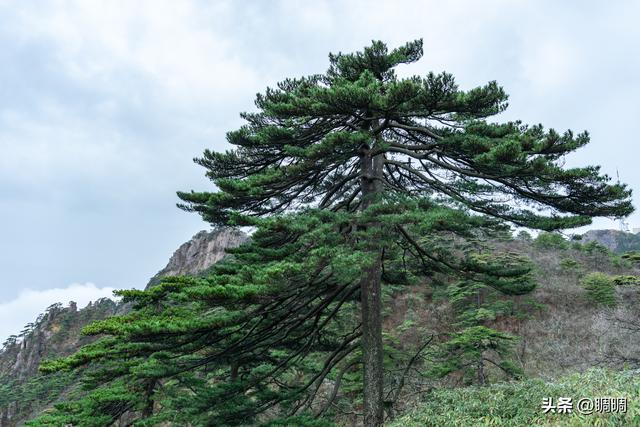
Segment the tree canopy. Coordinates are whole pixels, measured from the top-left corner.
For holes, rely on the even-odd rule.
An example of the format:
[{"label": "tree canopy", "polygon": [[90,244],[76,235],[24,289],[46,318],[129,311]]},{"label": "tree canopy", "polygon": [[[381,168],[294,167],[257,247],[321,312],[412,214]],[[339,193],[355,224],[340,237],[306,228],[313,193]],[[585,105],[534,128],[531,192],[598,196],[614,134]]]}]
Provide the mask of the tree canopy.
[{"label": "tree canopy", "polygon": [[451,74],[445,73],[398,79],[393,69],[398,65],[417,61],[422,55],[422,40],[417,40],[389,52],[384,42],[376,42],[359,53],[330,55],[330,67],[325,74],[286,80],[258,95],[256,101],[258,112],[241,114],[248,124],[227,134],[227,141],[236,148],[223,153],[208,151],[195,161],[204,167],[217,188],[216,192],[179,193],[184,208],[200,212],[205,220],[213,224],[228,225],[230,218],[262,215],[307,207],[355,212],[363,202],[362,174],[360,157],[380,158],[380,173],[375,178],[387,193],[437,198],[439,202],[460,205],[477,212],[510,221],[521,226],[547,230],[567,228],[588,224],[592,216],[623,216],[631,213],[630,192],[624,185],[610,185],[608,176],[598,174],[599,167],[563,168],[562,157],[589,143],[589,133],[558,132],[517,122],[490,123],[485,120],[507,108],[507,95],[495,81],[468,91],[460,90]]}]

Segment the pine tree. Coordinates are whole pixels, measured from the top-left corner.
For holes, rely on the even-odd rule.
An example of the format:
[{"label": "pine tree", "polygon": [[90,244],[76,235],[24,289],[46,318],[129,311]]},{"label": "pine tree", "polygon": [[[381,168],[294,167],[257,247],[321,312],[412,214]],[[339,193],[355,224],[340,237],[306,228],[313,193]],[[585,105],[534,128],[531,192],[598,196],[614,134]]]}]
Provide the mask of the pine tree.
[{"label": "pine tree", "polygon": [[[179,193],[186,209],[201,213],[205,220],[217,225],[245,223],[246,218],[311,207],[339,212],[364,212],[374,203],[394,193],[420,198],[430,194],[444,204],[457,204],[476,212],[505,220],[520,226],[545,230],[574,227],[588,224],[592,216],[622,216],[631,213],[630,192],[624,186],[607,184],[609,177],[599,175],[597,167],[563,169],[559,160],[565,155],[585,145],[590,140],[587,133],[545,131],[541,125],[527,126],[517,122],[498,124],[485,121],[506,108],[507,95],[495,82],[467,91],[459,90],[452,75],[445,73],[398,80],[394,70],[396,66],[417,61],[422,55],[421,39],[389,52],[384,42],[376,42],[359,53],[330,55],[330,67],[326,74],[286,80],[256,97],[258,112],[242,114],[248,124],[226,137],[236,149],[222,153],[208,151],[196,162],[208,169],[207,174],[218,188],[216,193]],[[385,249],[375,237],[379,234],[391,231],[410,241],[400,226],[392,231],[376,220],[358,225],[371,231],[370,249],[371,261],[363,264],[361,285],[362,343],[364,371],[365,424],[374,426],[383,423],[382,380],[381,296],[382,255]]]},{"label": "pine tree", "polygon": [[457,320],[454,331],[433,355],[442,361],[431,369],[437,377],[443,377],[453,373],[461,373],[465,384],[475,383],[483,385],[488,383],[486,365],[496,368],[508,377],[519,377],[523,373],[512,361],[514,347],[517,341],[517,337],[496,329],[493,324],[498,318],[503,319],[514,318],[524,314],[511,298],[527,294],[536,288],[531,273],[533,266],[527,259],[515,254],[503,254],[497,255],[477,252],[468,254],[468,262],[474,264],[475,269],[483,272],[474,280],[464,279],[453,282],[447,288],[447,295],[452,306]]},{"label": "pine tree", "polygon": [[[196,425],[242,425],[258,422],[260,414],[268,411],[288,425],[313,425],[313,419],[330,414],[341,385],[352,390],[348,396],[356,402],[362,390],[355,382],[363,378],[356,372],[361,363],[360,338],[362,334],[357,308],[361,266],[368,256],[368,238],[368,231],[345,233],[353,221],[352,215],[320,210],[307,210],[304,215],[277,216],[254,222],[258,227],[249,245],[232,250],[233,258],[214,266],[205,278],[167,278],[147,291],[119,291],[126,301],[136,304],[132,313],[93,323],[84,333],[108,336],[65,359],[49,362],[41,367],[47,372],[90,366],[85,370],[84,387],[93,391],[82,399],[59,406],[58,412],[45,416],[32,425],[82,424],[107,425],[127,413],[135,413],[149,424],[175,420]],[[384,254],[382,282],[396,287],[420,283],[427,272],[444,276],[462,275],[469,280],[486,280],[487,268],[457,255],[467,250],[468,242],[498,225],[479,216],[470,216],[460,211],[442,207],[429,202],[397,199],[377,206],[370,216],[392,227],[401,225],[430,256],[417,254],[406,242],[394,245],[394,235],[377,236],[389,249]],[[394,387],[387,386],[387,404],[390,411],[400,395],[403,377]],[[329,398],[318,397],[318,393],[329,377],[336,382]],[[501,278],[502,270],[495,269],[495,279]],[[515,272],[505,270],[513,281]]]},{"label": "pine tree", "polygon": [[[385,407],[382,326],[383,284],[410,284],[420,277],[451,273],[471,282],[484,273],[481,265],[469,263],[460,255],[465,242],[500,227],[499,222],[548,231],[589,224],[592,216],[623,216],[631,213],[630,192],[624,185],[610,185],[596,167],[562,169],[562,157],[588,143],[588,134],[559,133],[519,122],[491,123],[486,119],[505,110],[507,95],[495,82],[467,91],[460,90],[449,73],[399,79],[393,68],[417,61],[423,54],[420,40],[390,51],[379,41],[357,53],[330,55],[330,67],[325,74],[286,80],[256,97],[257,112],[241,114],[247,124],[226,136],[233,149],[222,153],[209,151],[196,160],[216,186],[216,192],[179,192],[183,209],[197,212],[213,226],[257,226],[252,244],[234,251],[234,260],[221,264],[206,278],[170,279],[147,291],[125,291],[120,293],[137,307],[131,314],[96,323],[86,332],[110,335],[69,358],[44,366],[49,371],[91,365],[96,384],[124,384],[131,397],[110,415],[115,417],[134,409],[150,420],[169,421],[172,416],[188,416],[197,424],[213,418],[220,426],[255,422],[263,412],[276,408],[301,423],[310,416],[321,416],[332,403],[314,409],[314,399],[325,378],[362,366],[364,424],[377,427],[383,423]],[[510,275],[508,270],[495,272],[495,277]]]}]

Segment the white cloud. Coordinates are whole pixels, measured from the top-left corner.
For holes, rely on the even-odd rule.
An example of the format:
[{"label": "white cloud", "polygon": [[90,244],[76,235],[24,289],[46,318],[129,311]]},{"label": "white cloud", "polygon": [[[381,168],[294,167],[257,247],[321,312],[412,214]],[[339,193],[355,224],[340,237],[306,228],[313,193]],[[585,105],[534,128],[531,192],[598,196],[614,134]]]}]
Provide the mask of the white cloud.
[{"label": "white cloud", "polygon": [[83,283],[85,284],[74,283],[65,288],[57,288],[41,290],[36,290],[26,289],[21,292],[16,299],[4,303],[0,303],[0,340],[4,341],[9,336],[13,334],[18,334],[26,324],[34,321],[40,313],[44,312],[46,308],[55,303],[60,302],[67,305],[69,301],[75,301],[79,309],[84,307],[91,301],[95,301],[104,297],[111,297],[114,289],[107,287],[101,288],[92,283]]},{"label": "white cloud", "polygon": [[131,87],[123,87],[121,74],[134,75],[151,84],[160,94],[184,105],[189,105],[195,101],[210,102],[212,97],[232,96],[255,86],[259,80],[256,72],[240,58],[233,40],[224,34],[224,26],[228,25],[230,9],[224,1],[202,5],[192,2],[142,1],[133,3],[126,1],[100,2],[70,1],[62,4],[56,2],[35,6],[26,4],[22,9],[14,32],[24,41],[45,40],[53,44],[58,65],[78,84],[107,91],[131,91]]},{"label": "white cloud", "polygon": [[45,117],[35,120],[25,114],[9,111],[0,112],[0,146],[5,151],[11,151],[12,155],[0,159],[0,163],[3,179],[30,179],[34,187],[45,180],[50,181],[60,177],[59,170],[56,177],[52,170],[58,168],[67,173],[73,169],[82,177],[108,172],[95,169],[110,166],[117,161],[122,169],[123,160],[130,160],[132,153],[123,150],[130,148],[121,142],[121,137],[113,130],[110,135],[102,133],[96,136],[96,124],[71,115],[68,111],[53,105],[46,108]]},{"label": "white cloud", "polygon": [[563,87],[572,84],[583,65],[583,61],[579,57],[580,50],[579,47],[569,43],[567,40],[563,40],[559,37],[550,37],[543,40],[538,40],[529,48],[530,54],[522,57],[522,70],[524,79],[535,91],[541,95],[547,95],[554,92]]}]

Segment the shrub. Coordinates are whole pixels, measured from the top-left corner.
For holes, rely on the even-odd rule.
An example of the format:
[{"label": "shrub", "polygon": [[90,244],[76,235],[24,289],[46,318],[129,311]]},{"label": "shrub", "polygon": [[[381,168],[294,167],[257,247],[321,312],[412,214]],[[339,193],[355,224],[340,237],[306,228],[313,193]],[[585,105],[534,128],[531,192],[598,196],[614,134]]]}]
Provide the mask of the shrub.
[{"label": "shrub", "polygon": [[573,241],[570,246],[571,246],[571,248],[578,251],[582,249],[582,245],[581,243],[577,241]]},{"label": "shrub", "polygon": [[532,241],[532,237],[531,234],[524,230],[520,230],[516,236],[516,240],[527,242],[531,242]]},{"label": "shrub", "polygon": [[567,240],[561,235],[557,233],[543,232],[536,237],[534,242],[535,246],[539,248],[548,249],[560,249],[564,250],[569,248],[569,244]]},{"label": "shrub", "polygon": [[594,240],[587,243],[581,246],[580,250],[591,256],[596,255],[606,255],[610,253],[609,249],[605,246],[598,242]]},{"label": "shrub", "polygon": [[619,276],[614,276],[612,280],[614,285],[619,286],[640,286],[640,276],[626,275],[617,275]]},{"label": "shrub", "polygon": [[565,258],[560,261],[560,267],[567,272],[578,271],[582,269],[582,267],[581,263],[573,259],[569,258]]},{"label": "shrub", "polygon": [[615,290],[614,283],[611,277],[601,272],[593,272],[584,277],[582,284],[587,292],[587,296],[590,301],[598,305],[602,305],[608,307],[612,307],[616,305]]},{"label": "shrub", "polygon": [[613,253],[609,254],[609,259],[612,266],[616,268],[626,268],[630,267],[630,265],[628,261],[621,257]]},{"label": "shrub", "polygon": [[[444,427],[490,426],[499,427],[540,426],[567,426],[571,427],[594,426],[627,426],[640,425],[640,377],[632,371],[615,372],[598,369],[579,374],[574,374],[549,383],[539,379],[532,379],[518,382],[500,383],[485,387],[476,386],[454,389],[438,389],[426,396],[424,405],[391,423],[389,427],[415,427],[419,426]],[[577,401],[583,398],[595,399],[599,397],[627,398],[627,413],[596,413],[589,415],[580,414],[575,409]],[[541,407],[543,398],[553,398],[555,403],[559,397],[571,397],[574,409],[571,413],[544,413]]]},{"label": "shrub", "polygon": [[634,264],[639,265],[640,265],[640,252],[634,251],[630,251],[632,252],[627,252],[621,256],[624,259]]}]

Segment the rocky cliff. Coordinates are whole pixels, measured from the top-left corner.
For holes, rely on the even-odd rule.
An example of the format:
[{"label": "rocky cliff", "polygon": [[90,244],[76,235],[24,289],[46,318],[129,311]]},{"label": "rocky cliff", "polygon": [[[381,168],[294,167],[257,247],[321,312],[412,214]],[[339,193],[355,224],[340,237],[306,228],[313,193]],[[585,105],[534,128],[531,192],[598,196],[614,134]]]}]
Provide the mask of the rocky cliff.
[{"label": "rocky cliff", "polygon": [[[10,427],[17,426],[53,403],[72,388],[76,382],[73,374],[63,374],[43,377],[37,374],[41,360],[69,355],[93,338],[81,335],[82,328],[90,322],[126,312],[129,306],[106,299],[102,299],[79,310],[72,301],[67,308],[58,303],[52,305],[32,323],[26,326],[20,336],[13,336],[6,340],[0,352],[0,427]],[[198,274],[210,267],[225,256],[225,249],[238,246],[248,239],[247,235],[236,229],[223,228],[210,231],[201,231],[177,249],[166,266],[153,277],[147,286],[157,283],[164,276],[175,275]]]},{"label": "rocky cliff", "polygon": [[610,230],[591,230],[585,233],[582,237],[582,243],[586,243],[592,241],[596,241],[606,247],[610,250],[617,253],[622,253],[630,251],[640,251],[640,234],[636,234],[622,231],[609,229]]},{"label": "rocky cliff", "polygon": [[72,385],[72,375],[56,375],[49,377],[38,376],[38,368],[42,360],[69,355],[85,344],[91,341],[91,337],[83,336],[80,332],[83,327],[90,322],[117,314],[118,306],[115,302],[105,298],[97,301],[80,310],[73,301],[67,308],[58,303],[52,305],[32,323],[28,324],[19,336],[11,336],[5,341],[0,357],[0,427],[20,425],[20,421],[41,408],[40,404],[52,401],[62,390]]},{"label": "rocky cliff", "polygon": [[239,230],[231,228],[223,228],[208,232],[206,231],[201,231],[192,237],[192,239],[180,246],[174,253],[170,259],[166,267],[161,270],[150,280],[149,285],[157,283],[162,277],[169,276],[192,275],[197,274],[204,271],[224,257],[226,248],[233,248],[238,246],[247,241],[248,236]]}]

